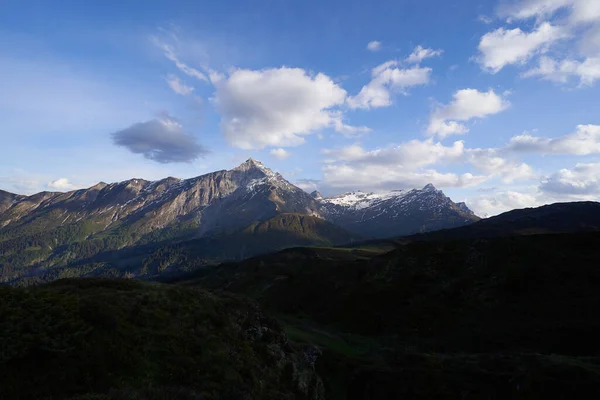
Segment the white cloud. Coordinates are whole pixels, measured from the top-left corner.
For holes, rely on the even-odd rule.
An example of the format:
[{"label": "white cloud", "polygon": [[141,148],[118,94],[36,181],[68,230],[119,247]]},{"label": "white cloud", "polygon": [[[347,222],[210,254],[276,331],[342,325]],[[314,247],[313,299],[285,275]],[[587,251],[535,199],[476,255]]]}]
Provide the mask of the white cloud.
[{"label": "white cloud", "polygon": [[386,165],[359,165],[337,164],[335,165],[326,165],[323,169],[324,182],[328,185],[339,190],[354,190],[358,188],[365,190],[379,190],[402,189],[420,187],[430,183],[440,187],[465,187],[477,185],[488,178],[481,176],[475,176],[470,173],[460,174],[439,172],[433,169],[417,170],[400,166],[393,167]]},{"label": "white cloud", "polygon": [[[494,178],[499,178],[505,183],[539,179],[531,166],[519,160],[514,159],[502,149],[475,149],[465,148],[463,141],[455,141],[450,147],[430,139],[424,140],[412,140],[396,146],[367,150],[360,145],[356,144],[338,149],[323,149],[325,166],[323,170],[324,176],[324,183],[332,187],[346,188],[350,189],[354,188],[388,189],[412,187],[418,186],[428,180],[436,185],[451,187],[466,187],[475,185]],[[470,166],[475,170],[461,175],[449,172],[440,172],[433,168],[465,164]]]},{"label": "white cloud", "polygon": [[498,11],[500,16],[515,19],[528,19],[534,17],[540,17],[545,18],[550,16],[558,10],[564,7],[570,6],[576,0],[521,0],[519,1],[514,1],[510,3],[506,3],[501,6]]},{"label": "white cloud", "polygon": [[452,146],[445,146],[439,142],[435,143],[431,138],[425,141],[415,140],[409,141],[396,146],[368,151],[356,144],[340,149],[333,150],[329,149],[324,150],[324,154],[329,157],[325,160],[328,163],[335,163],[340,161],[366,163],[376,165],[398,165],[404,168],[416,168],[460,159],[464,153],[464,145],[462,141],[455,141]]},{"label": "white cloud", "polygon": [[277,149],[272,149],[270,150],[270,154],[274,157],[280,160],[283,160],[291,156],[291,153],[282,148],[275,148]]},{"label": "white cloud", "polygon": [[463,162],[465,155],[464,143],[460,140],[447,147],[430,139],[423,141],[413,140],[391,147],[372,150],[366,150],[357,144],[340,149],[324,150],[326,166],[323,168],[324,184],[332,188],[345,189],[354,189],[358,188],[372,190],[412,188],[422,186],[428,183],[443,187],[459,187],[472,186],[485,181],[487,177],[470,173],[458,174],[447,172],[439,172],[430,166]]},{"label": "white cloud", "polygon": [[454,134],[463,134],[468,132],[468,127],[456,121],[468,121],[474,118],[481,118],[501,112],[507,109],[511,105],[508,101],[491,90],[485,92],[481,92],[475,89],[463,89],[456,92],[453,96],[453,100],[450,104],[440,107],[433,112],[431,116],[427,132],[431,136],[436,135],[442,138]]},{"label": "white cloud", "polygon": [[302,144],[305,136],[328,127],[345,134],[368,130],[363,127],[349,127],[343,123],[343,115],[339,109],[346,102],[346,91],[338,85],[330,78],[322,73],[311,75],[302,69],[282,67],[278,69],[253,70],[239,69],[232,72],[230,76],[215,82],[216,90],[214,101],[222,117],[221,128],[226,139],[231,145],[245,149],[259,149],[268,146],[286,147]]},{"label": "white cloud", "polygon": [[571,23],[586,23],[600,20],[600,3],[596,0],[572,0],[572,11],[570,17]]},{"label": "white cloud", "polygon": [[164,42],[157,37],[153,36],[151,40],[155,45],[163,51],[165,57],[174,63],[179,70],[187,75],[198,79],[207,82],[209,81],[208,77],[202,72],[195,68],[191,67],[179,59],[173,46]]},{"label": "white cloud", "polygon": [[558,138],[550,139],[552,138],[537,137],[526,133],[512,138],[506,146],[506,150],[520,152],[550,154],[585,155],[596,154],[600,154],[600,126],[596,125],[578,125],[575,132]]},{"label": "white cloud", "polygon": [[581,163],[576,165],[573,169],[562,169],[542,181],[540,188],[541,191],[552,195],[565,196],[571,198],[593,200],[597,201],[600,196],[600,163]]},{"label": "white cloud", "polygon": [[296,186],[309,193],[310,193],[316,190],[319,190],[319,186],[320,186],[322,182],[321,180],[309,179],[298,179],[293,182]]},{"label": "white cloud", "polygon": [[189,86],[184,83],[177,77],[175,75],[169,74],[166,79],[165,79],[170,88],[176,93],[184,96],[190,94],[194,89],[193,87]]},{"label": "white cloud", "polygon": [[58,179],[48,183],[47,186],[49,188],[59,190],[72,190],[76,187],[72,184],[71,184],[67,178],[60,178]]},{"label": "white cloud", "polygon": [[540,58],[538,67],[531,69],[523,74],[524,77],[540,77],[544,79],[558,82],[565,83],[572,77],[578,78],[580,86],[590,86],[594,84],[596,80],[600,79],[600,57],[593,57],[587,58],[582,62],[570,59],[565,59],[560,62],[544,56]]},{"label": "white cloud", "polygon": [[545,19],[550,17],[562,9],[568,9],[568,16],[567,18],[570,23],[583,23],[600,19],[600,3],[596,0],[520,0],[522,1],[513,2],[505,5],[499,9],[499,14],[510,19],[524,20],[530,18]]},{"label": "white cloud", "polygon": [[[594,0],[522,0],[506,4],[499,9],[499,15],[507,17],[509,21],[536,18],[537,29],[530,33],[524,33],[519,29],[507,30],[501,28],[484,36],[480,44],[481,55],[478,59],[483,67],[494,73],[498,71],[507,64],[523,64],[536,54],[543,54],[538,61],[538,66],[530,69],[521,75],[525,77],[536,77],[560,83],[568,83],[572,77],[579,80],[579,86],[592,86],[600,77],[600,1]],[[550,57],[543,55],[558,39],[570,39],[568,52],[556,46],[552,49],[557,51]],[[481,49],[487,37],[487,49]]]},{"label": "white cloud", "polygon": [[519,28],[508,30],[504,28],[500,28],[484,35],[481,39],[478,47],[479,53],[477,60],[484,69],[492,73],[497,73],[505,66],[511,64],[522,64],[529,60],[534,54],[545,52],[550,44],[567,36],[565,30],[560,27],[554,26],[547,22],[544,22],[533,31],[529,33],[523,31]]},{"label": "white cloud", "polygon": [[579,49],[581,53],[587,56],[596,56],[600,55],[600,23],[597,23],[591,28],[586,31],[583,35],[579,43]]},{"label": "white cloud", "polygon": [[478,171],[482,172],[491,177],[500,177],[504,183],[511,183],[518,180],[529,180],[536,177],[532,167],[525,163],[508,158],[503,155],[501,150],[491,148],[489,149],[467,149],[465,152],[465,160],[474,166]]},{"label": "white cloud", "polygon": [[405,61],[409,63],[413,63],[417,64],[424,60],[424,59],[439,56],[443,53],[443,50],[434,50],[430,48],[424,48],[419,44],[414,50],[405,60]]},{"label": "white cloud", "polygon": [[466,201],[469,208],[474,211],[476,215],[483,216],[491,216],[515,209],[520,209],[530,207],[536,207],[553,202],[549,200],[545,202],[541,200],[538,194],[534,192],[526,193],[508,190],[495,193],[477,196]]},{"label": "white cloud", "polygon": [[367,49],[370,51],[375,52],[380,50],[381,48],[382,43],[379,41],[372,41],[367,44]]},{"label": "white cloud", "polygon": [[398,92],[406,94],[407,89],[413,86],[427,85],[430,82],[431,68],[422,68],[418,66],[406,69],[398,68],[398,61],[391,60],[372,69],[372,80],[366,85],[361,90],[356,96],[347,98],[348,107],[355,109],[358,108],[366,109],[390,106],[392,102],[391,97],[391,92]]}]

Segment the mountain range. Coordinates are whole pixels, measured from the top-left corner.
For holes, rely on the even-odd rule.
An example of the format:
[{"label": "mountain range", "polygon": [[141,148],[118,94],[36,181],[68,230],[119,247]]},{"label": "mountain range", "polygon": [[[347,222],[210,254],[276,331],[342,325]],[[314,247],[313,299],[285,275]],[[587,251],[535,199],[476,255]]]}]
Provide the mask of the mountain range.
[{"label": "mountain range", "polygon": [[[6,284],[25,286],[57,280],[30,288],[0,287],[0,367],[7,372],[0,377],[6,398],[53,398],[117,400],[128,398],[165,399],[231,398],[366,399],[399,398],[478,399],[596,397],[600,396],[600,325],[597,320],[599,272],[600,202],[561,203],[509,212],[479,221],[463,204],[454,203],[433,187],[380,194],[354,192],[330,198],[304,192],[252,159],[237,168],[183,181],[170,178],[164,182],[131,181],[63,194],[40,194],[28,197],[2,193],[4,226],[0,230],[0,261]],[[100,278],[139,278],[158,282]],[[24,257],[39,257],[27,265],[22,263]]]},{"label": "mountain range", "polygon": [[77,264],[81,275],[100,267],[106,268],[105,257],[133,246],[141,246],[145,253],[159,249],[161,245],[187,242],[204,264],[230,259],[236,259],[298,245],[336,245],[368,239],[397,236],[467,225],[480,219],[462,203],[455,203],[431,185],[418,189],[393,191],[381,194],[357,192],[326,198],[317,193],[309,194],[252,158],[232,170],[215,172],[184,180],[170,177],[157,181],[135,179],[109,184],[101,182],[89,188],[62,193],[46,192],[25,196],[0,191],[0,281],[11,281],[24,276],[58,274],[65,266]]}]

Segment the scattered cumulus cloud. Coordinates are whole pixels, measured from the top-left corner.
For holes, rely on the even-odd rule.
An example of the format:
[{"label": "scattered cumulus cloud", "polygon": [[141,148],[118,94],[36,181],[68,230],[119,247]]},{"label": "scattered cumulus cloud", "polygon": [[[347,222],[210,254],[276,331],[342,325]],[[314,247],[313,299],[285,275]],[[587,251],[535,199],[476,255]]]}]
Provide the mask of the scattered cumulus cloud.
[{"label": "scattered cumulus cloud", "polygon": [[76,187],[66,178],[60,178],[55,180],[48,183],[47,187],[51,189],[55,189],[61,191],[65,191],[72,190]]},{"label": "scattered cumulus cloud", "polygon": [[214,101],[221,116],[221,129],[226,139],[231,145],[244,149],[259,149],[269,146],[285,147],[300,145],[305,141],[305,136],[326,128],[331,128],[343,134],[349,134],[368,130],[364,127],[350,127],[344,123],[341,107],[345,103],[347,95],[346,91],[325,74],[320,73],[313,75],[300,68],[281,67],[276,69],[255,70],[239,69],[232,72],[228,77],[216,82],[216,92]]},{"label": "scattered cumulus cloud", "polygon": [[391,60],[372,69],[371,75],[372,79],[367,85],[363,86],[360,92],[356,95],[347,99],[348,106],[353,109],[369,109],[373,108],[386,107],[392,105],[392,93],[397,92],[405,94],[410,87],[426,85],[430,82],[431,68],[422,68],[418,66],[405,69],[398,67],[399,63],[397,61]]},{"label": "scattered cumulus cloud", "polygon": [[[498,9],[498,16],[506,19],[507,23],[528,23],[531,19],[535,20],[535,28],[530,32],[524,32],[520,28],[510,29],[503,27],[483,35],[479,45],[479,54],[476,58],[484,69],[492,73],[498,72],[505,66],[511,64],[523,65],[539,55],[536,65],[520,75],[525,78],[536,77],[566,85],[576,79],[580,87],[593,85],[600,77],[600,2],[595,0],[520,0],[518,1],[504,2]],[[562,39],[569,47],[555,45]]]},{"label": "scattered cumulus cloud", "polygon": [[498,72],[507,65],[514,64],[523,64],[529,60],[534,54],[545,52],[550,44],[567,36],[566,32],[560,27],[554,26],[545,21],[531,32],[524,32],[520,28],[508,29],[502,27],[486,34],[481,38],[478,46],[479,54],[477,60],[483,68],[489,72],[494,74]]},{"label": "scattered cumulus cloud", "polygon": [[430,48],[424,48],[419,44],[414,50],[404,61],[408,63],[417,64],[421,62],[425,59],[434,57],[439,56],[443,53],[443,50],[434,50]]},{"label": "scattered cumulus cloud", "polygon": [[338,149],[326,149],[322,151],[326,157],[325,163],[333,163],[341,161],[385,165],[391,164],[416,167],[421,167],[443,162],[459,159],[464,153],[464,145],[462,141],[457,141],[450,146],[445,146],[440,143],[436,143],[430,139],[425,141],[417,140],[412,140],[395,146],[367,151],[361,145],[356,144]]},{"label": "scattered cumulus cloud", "polygon": [[319,189],[322,185],[322,181],[317,179],[298,179],[293,182],[297,187],[298,187],[309,193]]},{"label": "scattered cumulus cloud", "polygon": [[400,166],[392,168],[388,166],[369,164],[359,166],[344,164],[326,165],[323,169],[323,181],[329,186],[339,191],[360,189],[378,191],[382,190],[405,189],[425,186],[426,184],[431,183],[439,187],[467,187],[476,185],[486,180],[485,176],[475,176],[471,173],[459,174],[448,172],[440,172],[434,169],[425,169],[417,170]]},{"label": "scattered cumulus cloud", "polygon": [[596,125],[578,125],[575,132],[556,138],[549,138],[534,136],[526,133],[511,138],[506,148],[508,150],[517,152],[528,153],[557,154],[581,155],[600,154],[600,126]]},{"label": "scattered cumulus cloud", "polygon": [[600,79],[600,57],[590,57],[581,62],[573,59],[565,59],[560,62],[549,57],[540,57],[538,66],[523,73],[523,77],[540,77],[547,80],[563,83],[567,83],[571,77],[578,79],[580,86],[592,86],[596,80]]},{"label": "scattered cumulus cloud", "polygon": [[515,209],[521,209],[529,207],[536,207],[553,202],[549,199],[545,202],[540,197],[535,190],[523,192],[511,190],[506,190],[488,194],[480,195],[467,200],[467,204],[470,209],[474,211],[476,215],[483,216],[491,216]]},{"label": "scattered cumulus cloud", "polygon": [[127,128],[113,133],[112,138],[115,145],[124,147],[133,153],[137,154],[141,154],[148,159],[161,163],[167,163],[190,162],[206,154],[207,150],[203,146],[199,144],[195,136],[185,130],[179,121],[166,113],[152,120],[135,124]]},{"label": "scattered cumulus cloud", "polygon": [[169,74],[166,79],[166,81],[170,88],[176,93],[185,96],[189,94],[194,91],[194,88],[185,84],[175,75]]},{"label": "scattered cumulus cloud", "polygon": [[510,20],[525,20],[533,18],[540,20],[549,18],[560,10],[567,10],[568,14],[567,21],[572,24],[584,23],[600,19],[600,3],[594,0],[523,0],[504,4],[499,9],[499,15]]},{"label": "scattered cumulus cloud", "polygon": [[540,189],[543,192],[555,195],[568,196],[576,196],[581,199],[582,197],[597,201],[600,196],[600,163],[579,163],[572,169],[562,169],[546,178],[541,184]]},{"label": "scattered cumulus cloud", "polygon": [[382,43],[379,41],[372,41],[368,43],[366,48],[370,51],[375,52],[379,51],[381,49]]},{"label": "scattered cumulus cloud", "polygon": [[465,150],[463,142],[459,140],[448,147],[429,139],[424,141],[413,140],[391,147],[368,150],[357,144],[339,149],[327,149],[323,150],[326,164],[323,169],[323,184],[333,188],[354,189],[358,188],[372,190],[399,189],[423,186],[429,183],[442,187],[466,187],[475,185],[485,181],[487,177],[470,173],[458,174],[447,172],[440,172],[432,168],[433,165],[446,165],[452,163],[464,162]]},{"label": "scattered cumulus cloud", "polygon": [[270,154],[274,157],[280,160],[283,160],[291,156],[291,153],[282,148],[275,148],[277,149],[272,149],[270,150]]},{"label": "scattered cumulus cloud", "polygon": [[501,149],[488,148],[486,149],[466,149],[464,160],[472,165],[479,171],[491,177],[499,177],[504,184],[522,180],[530,180],[538,177],[531,166],[512,157]]},{"label": "scattered cumulus cloud", "polygon": [[491,89],[486,92],[481,92],[475,89],[464,89],[457,91],[453,96],[453,101],[449,104],[440,106],[432,113],[427,131],[427,135],[443,138],[455,134],[463,134],[468,132],[468,127],[461,123],[476,118],[483,118],[487,116],[499,113],[507,109],[511,104],[502,96],[497,94]]}]

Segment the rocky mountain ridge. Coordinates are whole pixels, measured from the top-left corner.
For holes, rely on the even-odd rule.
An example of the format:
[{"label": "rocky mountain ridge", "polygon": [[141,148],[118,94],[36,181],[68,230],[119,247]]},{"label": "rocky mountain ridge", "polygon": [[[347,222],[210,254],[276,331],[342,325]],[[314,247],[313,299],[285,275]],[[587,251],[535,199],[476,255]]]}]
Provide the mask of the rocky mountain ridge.
[{"label": "rocky mountain ridge", "polygon": [[[135,179],[109,184],[101,182],[89,188],[66,192],[42,192],[27,197],[0,191],[0,279],[5,280],[21,274],[24,269],[35,266],[37,274],[92,257],[101,252],[117,250],[130,246],[183,241],[220,235],[221,243],[228,236],[249,238],[248,233],[240,236],[239,232],[247,227],[284,214],[303,215],[328,221],[337,227],[334,243],[351,240],[396,236],[464,225],[479,219],[463,210],[430,184],[421,190],[395,191],[385,194],[364,194],[360,192],[329,198],[307,193],[256,160],[249,159],[236,168],[218,171],[188,179],[167,178],[156,181]],[[293,226],[284,224],[276,228],[287,238],[280,245],[307,244],[306,237],[315,238],[315,244],[331,242],[333,228],[326,224],[312,223],[306,226],[315,232],[283,232]],[[269,251],[268,246],[257,246],[263,251]]]},{"label": "rocky mountain ridge", "polygon": [[480,220],[464,203],[455,203],[440,190],[436,189],[431,183],[421,189],[403,190],[395,190],[383,193],[366,193],[359,191],[350,192],[337,196],[321,199],[322,212],[326,219],[351,231],[360,232],[366,236],[380,238],[405,235],[441,229],[459,227]]}]

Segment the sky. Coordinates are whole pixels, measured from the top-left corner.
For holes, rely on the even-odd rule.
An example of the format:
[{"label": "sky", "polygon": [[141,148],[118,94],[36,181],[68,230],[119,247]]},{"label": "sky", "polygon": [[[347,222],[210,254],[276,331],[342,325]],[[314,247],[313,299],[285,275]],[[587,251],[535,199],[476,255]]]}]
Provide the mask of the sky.
[{"label": "sky", "polygon": [[596,0],[388,0],[303,0],[141,1],[1,0],[0,9],[0,189],[25,195],[45,190],[65,191],[134,178],[154,180],[171,176],[187,178],[234,167],[252,156],[305,190],[333,195],[352,190],[377,191],[422,187],[431,182],[455,201],[464,201],[480,216],[561,201],[600,199],[600,1]]}]

